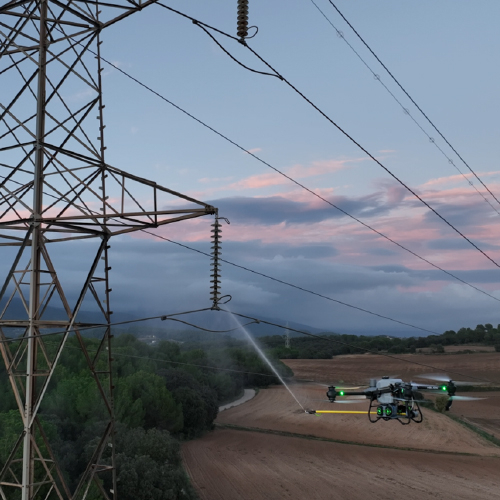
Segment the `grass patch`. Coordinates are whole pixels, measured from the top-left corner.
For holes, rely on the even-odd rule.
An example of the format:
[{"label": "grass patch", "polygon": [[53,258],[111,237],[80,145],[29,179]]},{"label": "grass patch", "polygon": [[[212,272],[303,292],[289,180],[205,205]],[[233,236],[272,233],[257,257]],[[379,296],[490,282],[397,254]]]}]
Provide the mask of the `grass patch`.
[{"label": "grass patch", "polygon": [[460,417],[454,414],[446,413],[446,416],[477,434],[486,440],[490,442],[499,447],[500,447],[500,439],[497,438],[473,424],[464,420]]}]

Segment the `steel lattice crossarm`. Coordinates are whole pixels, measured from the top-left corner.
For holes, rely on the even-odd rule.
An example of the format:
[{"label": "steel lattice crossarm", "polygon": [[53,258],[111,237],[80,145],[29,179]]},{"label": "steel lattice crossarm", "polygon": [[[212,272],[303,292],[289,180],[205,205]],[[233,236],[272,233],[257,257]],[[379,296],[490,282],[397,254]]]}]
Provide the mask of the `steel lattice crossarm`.
[{"label": "steel lattice crossarm", "polygon": [[[44,196],[49,202],[42,207],[42,211],[36,219],[43,227],[45,242],[65,241],[105,235],[109,236],[158,227],[167,224],[215,213],[214,207],[157,184],[108,165],[101,165],[86,157],[85,167],[49,173],[49,169],[44,169]],[[0,241],[0,246],[22,245],[23,237],[18,233],[25,232],[35,219],[34,209],[28,205],[33,197],[34,181],[24,182],[16,180],[24,173],[21,167],[2,164],[1,167],[9,169],[11,174],[0,182]],[[64,150],[59,156],[62,165],[67,165],[66,158],[74,159],[74,155]],[[187,206],[183,208],[167,208],[173,204],[178,204],[178,200],[184,200]],[[57,185],[67,185],[63,194]],[[52,146],[44,144],[43,147],[50,151]],[[141,193],[141,198],[137,198],[137,192]],[[86,178],[81,175],[84,169]]]},{"label": "steel lattice crossarm", "polygon": [[[0,464],[0,498],[29,500],[37,498],[82,500],[87,497],[117,500],[114,437],[113,379],[111,370],[110,241],[112,236],[216,213],[216,208],[108,164],[105,160],[104,124],[100,33],[102,29],[150,5],[155,1],[32,0],[0,2],[0,249],[4,263],[11,259],[5,279],[0,282],[0,351],[18,407],[23,428],[5,464]],[[73,493],[69,489],[39,418],[44,398],[69,336],[74,332],[100,396],[100,409],[106,418],[86,468],[80,471],[80,480]],[[78,330],[85,325],[95,327],[101,334],[98,351],[90,353],[86,339]],[[91,320],[80,319],[88,309],[95,311]],[[55,331],[64,332],[58,336],[46,337]]]},{"label": "steel lattice crossarm", "polygon": [[[73,26],[81,30],[95,31],[100,30],[129,16],[158,1],[159,0],[125,0],[117,1],[109,0],[102,2],[95,0],[84,0],[58,1],[50,0],[53,8],[49,10],[49,15],[45,17],[48,22],[56,22],[61,25]],[[16,18],[39,22],[41,18],[39,9],[40,1],[26,0],[3,2],[0,8],[0,14],[7,14]],[[38,50],[37,41],[33,40],[25,46],[21,46],[16,49],[11,47],[10,51],[30,49],[36,51]],[[64,16],[58,17],[61,11],[64,11]]]}]

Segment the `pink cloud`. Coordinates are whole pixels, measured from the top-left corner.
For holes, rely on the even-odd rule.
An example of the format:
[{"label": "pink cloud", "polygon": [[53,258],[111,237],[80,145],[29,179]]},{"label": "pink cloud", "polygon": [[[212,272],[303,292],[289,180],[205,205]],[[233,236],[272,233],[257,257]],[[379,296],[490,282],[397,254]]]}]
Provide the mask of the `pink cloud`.
[{"label": "pink cloud", "polygon": [[[465,179],[470,180],[479,188],[484,189],[475,178],[473,174],[469,172],[467,173],[462,174],[458,174],[450,176],[431,179],[419,187],[424,188],[434,186],[442,186],[464,181]],[[494,176],[500,174],[500,171],[492,171],[488,172],[477,173],[478,177],[482,179],[486,177]]]},{"label": "pink cloud", "polygon": [[[306,166],[298,164],[283,170],[285,174],[297,180],[311,177],[324,175],[333,173],[350,167],[350,164],[365,161],[365,157],[346,160],[328,160],[314,161],[310,166]],[[258,189],[272,186],[285,185],[290,184],[291,181],[279,173],[273,172],[267,172],[267,173],[251,176],[225,186],[221,186],[213,191],[234,190]]]},{"label": "pink cloud", "polygon": [[[308,244],[333,245],[338,255],[328,257],[331,261],[362,266],[371,265],[399,265],[417,270],[432,269],[432,267],[347,217],[335,218],[314,222],[297,224],[282,222],[278,224],[250,223],[223,226],[223,241],[234,241],[241,242],[258,240],[265,244],[281,244],[293,246]],[[429,241],[445,240],[451,244],[463,241],[453,230],[442,223],[424,207],[418,205],[413,197],[392,184],[385,183],[379,186],[382,190],[372,195],[385,198],[394,208],[377,217],[372,217],[365,221],[382,233],[444,269],[456,270],[494,269],[494,265],[472,247],[462,246],[458,249],[436,248],[429,246]],[[477,223],[467,222],[467,227],[456,226],[481,247],[486,246],[485,252],[500,263],[500,250],[495,248],[500,238],[500,226],[493,211],[491,217],[484,216],[484,203],[470,187],[455,187],[448,189],[437,189],[441,184],[429,185],[421,194],[431,204],[452,202],[456,206],[478,212]],[[159,233],[174,240],[189,242],[209,241],[211,217],[197,219],[157,229]],[[308,209],[320,208],[325,204],[299,187],[280,195],[286,199],[307,204]],[[260,179],[260,186],[273,179],[275,173],[245,179],[250,183]],[[332,188],[316,190],[325,198],[334,200]],[[334,168],[339,165],[312,165],[311,171],[317,172],[324,168]],[[306,174],[307,170],[297,165],[296,172]]]}]

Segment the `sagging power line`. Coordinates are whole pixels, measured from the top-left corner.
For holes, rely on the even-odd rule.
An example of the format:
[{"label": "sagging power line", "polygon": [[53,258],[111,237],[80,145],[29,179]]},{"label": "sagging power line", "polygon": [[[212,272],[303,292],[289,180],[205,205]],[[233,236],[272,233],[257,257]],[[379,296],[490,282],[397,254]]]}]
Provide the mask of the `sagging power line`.
[{"label": "sagging power line", "polygon": [[[342,18],[358,38],[384,69],[390,77],[408,98],[426,120],[445,142],[460,160],[483,186],[495,201],[500,205],[500,201],[480,178],[477,174],[458,152],[441,131],[434,123],[397,79],[394,75],[383,62],[339,9],[331,0],[327,0]],[[337,34],[350,48],[386,90],[428,138],[438,149],[469,184],[476,190],[498,215],[500,214],[497,208],[491,204],[491,203],[462,172],[455,163],[415,119],[387,86],[382,81],[380,77],[368,64],[359,53],[347,40],[344,35],[332,22],[320,8],[314,0],[310,0],[316,8],[333,28]]]},{"label": "sagging power line", "polygon": [[496,297],[450,272],[413,251],[397,241],[371,226],[362,220],[356,217],[295,179],[236,142],[172,101],[108,60],[100,55],[100,59],[133,81],[198,123],[226,141],[247,154],[307,192],[374,233],[412,255],[423,262],[444,273],[463,284],[499,302],[500,300]]},{"label": "sagging power line", "polygon": [[[221,30],[159,2],[158,5],[189,20],[206,33],[220,46],[220,44],[208,30],[213,31],[241,44],[245,47],[272,72],[270,76],[274,76],[285,83],[306,102],[347,138],[357,147],[378,165],[388,174],[410,193],[422,204],[439,218],[443,222],[467,242],[487,259],[495,266],[500,269],[500,264],[477,245],[428,203],[413,189],[404,182],[379,160],[364,147],[351,135],[338,124],[325,112],[287,79],[258,53],[247,44],[244,40],[242,41],[235,37]],[[238,61],[235,61],[246,69],[258,73],[264,73],[259,71],[249,68]],[[234,61],[236,59],[225,49],[223,49]]]}]

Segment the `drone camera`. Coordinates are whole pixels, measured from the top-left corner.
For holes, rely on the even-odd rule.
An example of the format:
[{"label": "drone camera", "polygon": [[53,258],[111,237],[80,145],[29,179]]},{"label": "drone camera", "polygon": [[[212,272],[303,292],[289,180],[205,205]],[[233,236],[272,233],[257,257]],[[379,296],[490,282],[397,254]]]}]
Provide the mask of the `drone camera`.
[{"label": "drone camera", "polygon": [[[404,406],[400,406],[389,404],[382,404],[377,407],[376,412],[379,418],[387,419],[396,418],[403,413],[406,414],[406,410]],[[402,407],[402,412],[400,411]]]}]

